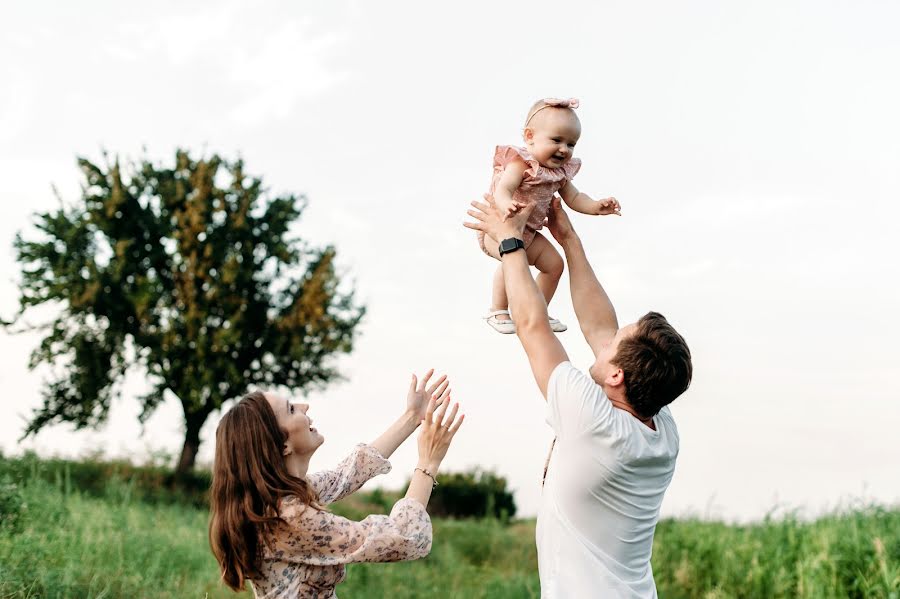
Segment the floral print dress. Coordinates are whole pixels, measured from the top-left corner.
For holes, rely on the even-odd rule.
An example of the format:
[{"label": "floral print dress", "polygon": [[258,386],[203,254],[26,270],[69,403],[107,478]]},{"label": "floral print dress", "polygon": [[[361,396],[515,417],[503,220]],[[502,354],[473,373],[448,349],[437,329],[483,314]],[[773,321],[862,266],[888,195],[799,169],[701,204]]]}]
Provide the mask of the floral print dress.
[{"label": "floral print dress", "polygon": [[[411,499],[401,499],[393,507],[389,516],[372,515],[359,522],[307,506],[294,497],[287,497],[281,501],[280,515],[285,522],[277,525],[263,550],[260,579],[250,581],[256,597],[268,599],[304,598],[336,599],[335,586],[345,579],[345,564],[360,562],[390,562],[422,558],[430,552],[432,541],[431,522],[423,504]],[[372,446],[361,444],[334,469],[310,474],[306,478],[318,494],[320,503],[329,504],[351,494],[373,477],[390,471],[392,465]]]}]

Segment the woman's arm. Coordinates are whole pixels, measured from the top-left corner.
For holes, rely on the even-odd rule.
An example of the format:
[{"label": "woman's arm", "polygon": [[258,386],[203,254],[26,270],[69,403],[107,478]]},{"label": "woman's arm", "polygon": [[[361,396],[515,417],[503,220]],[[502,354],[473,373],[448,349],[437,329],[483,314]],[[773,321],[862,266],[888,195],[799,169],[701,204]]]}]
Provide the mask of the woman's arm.
[{"label": "woman's arm", "polygon": [[382,456],[389,458],[396,450],[415,430],[420,423],[410,413],[405,413],[393,423],[376,439],[369,444],[377,449]]},{"label": "woman's arm", "polygon": [[[449,396],[438,407],[438,400],[432,397],[427,404],[418,441],[419,461],[406,496],[395,504],[389,515],[372,515],[360,522],[355,522],[328,512],[311,509],[307,506],[292,504],[281,514],[288,526],[277,534],[273,551],[282,551],[310,565],[332,565],[356,562],[387,562],[422,558],[431,550],[432,532],[430,519],[425,509],[433,487],[432,477],[439,467],[456,432],[462,424],[464,415],[457,417],[458,403],[446,415]],[[420,470],[427,470],[430,474],[425,474]]]},{"label": "woman's arm", "polygon": [[449,393],[449,380],[445,374],[425,389],[434,372],[432,368],[423,377],[419,383],[413,373],[408,393],[406,411],[377,438],[370,445],[378,450],[385,459],[389,458],[394,452],[416,429],[424,417],[429,398],[436,396],[441,403]]},{"label": "woman's arm", "polygon": [[378,475],[388,473],[391,469],[391,463],[382,457],[375,448],[364,444],[358,444],[353,451],[333,469],[316,471],[307,475],[306,479],[317,495],[320,505],[327,505],[339,500],[356,491],[369,480]]},{"label": "woman's arm", "polygon": [[423,505],[427,505],[433,489],[437,484],[437,472],[455,434],[464,421],[464,414],[457,417],[459,405],[455,404],[448,415],[446,414],[450,399],[448,394],[445,400],[439,401],[433,397],[428,403],[418,440],[418,447],[419,459],[411,477],[410,483],[405,498],[415,500]]},{"label": "woman's arm", "polygon": [[621,208],[617,200],[612,197],[601,200],[595,201],[587,194],[580,192],[570,180],[560,189],[559,194],[568,207],[577,212],[589,215],[607,215],[612,214],[621,215]]},{"label": "woman's arm", "polygon": [[288,526],[277,531],[272,550],[312,566],[331,566],[342,564],[365,562],[390,562],[419,559],[427,555],[431,549],[433,532],[430,519],[423,505],[413,500],[402,499],[393,506],[390,515],[371,515],[360,521],[353,521],[330,512],[311,509],[295,509],[282,515]]},{"label": "woman's arm", "polygon": [[390,471],[391,465],[387,460],[402,442],[406,440],[424,418],[429,398],[434,397],[438,404],[443,403],[449,396],[449,381],[443,376],[426,388],[427,384],[433,373],[431,369],[417,386],[417,378],[413,375],[407,401],[407,407],[403,415],[388,428],[385,432],[369,445],[359,444],[352,453],[333,469],[318,471],[308,475],[307,480],[316,492],[320,502],[324,505],[337,501],[354,492],[373,477]]}]

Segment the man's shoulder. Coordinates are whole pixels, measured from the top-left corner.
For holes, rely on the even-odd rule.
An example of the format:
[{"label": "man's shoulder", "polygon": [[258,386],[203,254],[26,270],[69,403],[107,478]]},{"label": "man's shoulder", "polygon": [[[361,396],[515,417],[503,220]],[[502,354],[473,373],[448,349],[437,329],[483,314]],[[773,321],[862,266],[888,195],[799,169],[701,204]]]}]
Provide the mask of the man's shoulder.
[{"label": "man's shoulder", "polygon": [[595,431],[605,426],[613,417],[611,404],[607,400],[602,388],[588,374],[566,361],[556,366],[551,374],[547,388],[548,422],[554,429],[558,436],[578,435]]},{"label": "man's shoulder", "polygon": [[593,380],[589,373],[578,368],[569,361],[564,361],[556,366],[549,377],[547,391],[547,398],[548,402],[553,398],[570,398],[574,396],[597,399],[605,396],[603,388]]},{"label": "man's shoulder", "polygon": [[658,429],[665,431],[667,437],[674,448],[676,455],[680,444],[680,437],[677,425],[675,419],[668,406],[664,406],[657,414],[656,419]]},{"label": "man's shoulder", "polygon": [[665,407],[661,408],[657,415],[657,420],[661,420],[671,427],[677,431],[677,427],[674,416],[668,406],[663,406]]},{"label": "man's shoulder", "polygon": [[566,360],[558,364],[551,373],[549,381],[550,384],[555,383],[563,388],[574,385],[581,387],[594,388],[602,393],[602,388],[591,378],[589,374],[574,366],[570,361]]}]

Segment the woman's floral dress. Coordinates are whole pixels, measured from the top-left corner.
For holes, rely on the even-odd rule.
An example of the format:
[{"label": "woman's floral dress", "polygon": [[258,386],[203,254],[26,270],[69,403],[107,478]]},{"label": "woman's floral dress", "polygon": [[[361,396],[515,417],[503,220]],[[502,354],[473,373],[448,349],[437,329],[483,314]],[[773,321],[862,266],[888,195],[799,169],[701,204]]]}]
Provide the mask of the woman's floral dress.
[{"label": "woman's floral dress", "polygon": [[[359,522],[307,506],[294,497],[287,497],[281,502],[280,515],[286,523],[277,525],[263,550],[260,579],[251,581],[256,597],[268,599],[301,598],[331,599],[336,597],[334,587],[345,579],[345,564],[360,562],[390,562],[422,558],[430,552],[432,541],[431,522],[423,504],[411,499],[401,499],[393,507],[389,516],[372,515]],[[371,446],[361,444],[334,469],[310,474],[307,479],[317,493],[321,504],[329,504],[351,494],[373,477],[390,471],[392,465]]]}]

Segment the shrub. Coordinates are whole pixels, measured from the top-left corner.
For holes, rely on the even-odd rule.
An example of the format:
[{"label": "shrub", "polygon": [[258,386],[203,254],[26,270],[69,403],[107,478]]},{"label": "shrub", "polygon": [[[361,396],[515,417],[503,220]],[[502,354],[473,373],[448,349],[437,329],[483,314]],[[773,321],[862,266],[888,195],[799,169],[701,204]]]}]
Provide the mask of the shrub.
[{"label": "shrub", "polygon": [[435,517],[472,517],[477,518],[492,517],[507,521],[515,515],[516,507],[512,492],[507,489],[507,479],[492,472],[476,468],[467,472],[443,474],[439,476],[439,485],[434,489],[429,505],[429,512]]},{"label": "shrub", "polygon": [[211,481],[211,473],[199,469],[176,477],[170,469],[157,465],[137,466],[123,460],[104,461],[97,459],[73,461],[56,458],[43,459],[30,452],[20,457],[0,457],[0,477],[7,477],[17,484],[35,480],[41,480],[58,485],[66,493],[76,490],[83,494],[99,498],[106,497],[112,492],[123,492],[122,484],[127,486],[130,497],[150,503],[185,504],[201,507],[208,507],[208,491]]},{"label": "shrub", "polygon": [[4,476],[0,481],[0,532],[10,534],[14,534],[21,530],[23,516],[26,509],[26,503],[17,484],[14,483],[8,476]]}]

